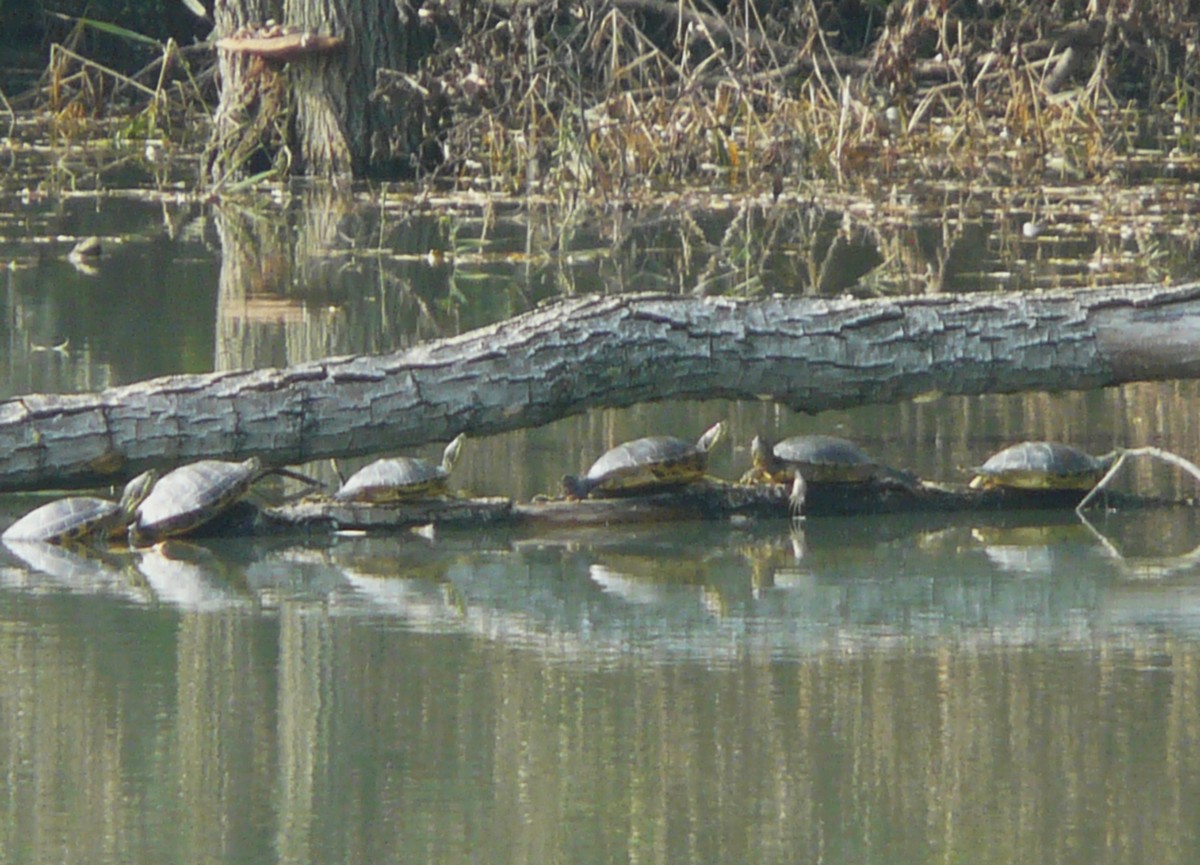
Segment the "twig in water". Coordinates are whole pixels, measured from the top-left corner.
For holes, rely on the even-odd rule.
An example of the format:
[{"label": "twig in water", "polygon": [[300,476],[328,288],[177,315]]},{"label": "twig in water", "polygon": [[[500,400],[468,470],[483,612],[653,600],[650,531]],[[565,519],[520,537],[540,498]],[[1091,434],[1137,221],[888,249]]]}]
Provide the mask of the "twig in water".
[{"label": "twig in water", "polygon": [[1145,446],[1137,448],[1120,449],[1116,459],[1105,474],[1100,480],[1077,505],[1076,512],[1081,514],[1086,507],[1110,481],[1115,476],[1128,456],[1149,456],[1157,458],[1176,466],[1187,472],[1200,482],[1200,467],[1185,458],[1166,450],[1151,446]]}]

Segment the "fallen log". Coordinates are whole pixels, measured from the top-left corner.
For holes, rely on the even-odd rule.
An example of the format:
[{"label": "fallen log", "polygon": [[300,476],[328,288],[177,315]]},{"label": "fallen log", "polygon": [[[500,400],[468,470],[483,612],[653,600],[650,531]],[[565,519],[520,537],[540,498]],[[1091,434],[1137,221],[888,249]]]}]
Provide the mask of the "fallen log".
[{"label": "fallen log", "polygon": [[949,394],[1083,389],[1134,381],[1200,377],[1200,283],[1175,287],[1135,286],[1103,289],[863,300],[772,297],[759,300],[641,295],[569,298],[491,326],[387,355],[329,358],[286,368],[165,377],[90,394],[19,396],[0,403],[0,490],[109,484],[151,467],[165,468],[195,459],[260,457],[273,466],[383,452],[453,438],[459,431],[481,436],[545,423],[590,409],[669,399],[771,399],[803,412],[900,400],[934,392]]},{"label": "fallen log", "polygon": [[340,502],[328,497],[318,498],[314,497],[262,510],[263,525],[268,529],[311,528],[334,531],[366,531],[386,529],[403,529],[432,523],[444,526],[478,527],[513,521],[513,503],[511,499],[500,497],[478,498],[457,498],[447,497],[388,504],[350,503]]},{"label": "fallen log", "polygon": [[[642,496],[577,500],[555,499],[516,504],[505,498],[469,499],[441,498],[401,504],[348,504],[317,496],[261,511],[254,520],[217,528],[216,533],[277,533],[300,529],[382,531],[406,530],[422,524],[472,528],[506,524],[541,529],[607,526],[640,526],[676,522],[796,518],[788,485],[767,484],[745,485],[711,479],[698,483]],[[802,516],[814,518],[898,514],[941,516],[995,514],[1029,511],[1070,513],[1087,494],[1086,490],[971,489],[965,486],[916,482],[907,488],[887,479],[862,483],[809,483]],[[1189,502],[1148,498],[1115,492],[1104,494],[1108,507],[1123,509],[1193,505]]]},{"label": "fallen log", "polygon": [[[922,518],[928,526],[1037,511],[1036,522],[1051,521],[1071,514],[1088,490],[995,488],[978,490],[963,486],[916,481],[902,486],[887,477],[859,483],[809,483],[801,513],[796,512],[789,485],[733,483],[713,478],[689,485],[638,496],[578,500],[545,499],[519,504],[506,497],[478,498],[447,496],[383,504],[341,502],[321,494],[276,506],[260,506],[244,499],[190,534],[190,538],[217,538],[346,532],[389,533],[430,525],[441,528],[478,530],[500,527],[518,527],[535,531],[600,527],[634,527],[697,521],[751,523],[761,520],[898,515]],[[1196,507],[1196,501],[1147,497],[1106,490],[1100,494],[1107,510],[1140,510],[1165,507]]]}]

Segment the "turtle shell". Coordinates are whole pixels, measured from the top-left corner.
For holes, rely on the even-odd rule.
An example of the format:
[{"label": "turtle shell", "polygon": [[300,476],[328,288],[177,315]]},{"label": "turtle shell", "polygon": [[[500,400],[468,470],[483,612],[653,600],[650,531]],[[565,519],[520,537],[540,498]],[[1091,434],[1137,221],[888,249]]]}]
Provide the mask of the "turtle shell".
[{"label": "turtle shell", "polygon": [[825,435],[806,435],[788,438],[773,444],[759,436],[754,439],[751,447],[756,479],[779,483],[790,483],[799,472],[807,483],[864,483],[875,477],[879,467],[859,446],[844,438]]},{"label": "turtle shell", "polygon": [[137,506],[147,497],[158,476],[153,469],[137,476],[125,486],[120,502],[91,496],[75,496],[53,501],[31,511],[7,529],[3,535],[3,540],[57,543],[94,538],[100,540],[123,533],[132,520]]},{"label": "turtle shell", "polygon": [[707,470],[709,450],[724,436],[725,428],[723,421],[708,429],[695,444],[670,436],[651,436],[624,443],[608,451],[597,460],[583,477],[565,476],[562,481],[566,495],[583,499],[589,495],[610,496],[628,494],[694,482],[702,478]]},{"label": "turtle shell", "polygon": [[974,489],[986,489],[1000,487],[1037,490],[1072,489],[1088,490],[1096,485],[1115,460],[1115,454],[1096,457],[1071,446],[1055,442],[1029,441],[1013,445],[993,455],[979,468],[969,486]]},{"label": "turtle shell", "polygon": [[136,540],[141,543],[151,543],[160,539],[185,534],[203,525],[242,497],[264,473],[261,462],[257,457],[241,462],[203,460],[180,467],[164,476],[137,509],[132,531]]},{"label": "turtle shell", "polygon": [[378,503],[404,501],[446,494],[448,487],[448,479],[466,436],[461,434],[444,449],[442,462],[436,465],[420,458],[400,457],[380,459],[364,467],[350,477],[334,495],[337,501]]}]

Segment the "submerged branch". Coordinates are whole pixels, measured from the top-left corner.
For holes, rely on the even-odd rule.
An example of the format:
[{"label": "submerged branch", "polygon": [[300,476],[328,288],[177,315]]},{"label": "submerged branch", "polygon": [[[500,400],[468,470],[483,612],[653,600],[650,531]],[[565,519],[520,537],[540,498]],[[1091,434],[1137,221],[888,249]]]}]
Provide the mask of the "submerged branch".
[{"label": "submerged branch", "polygon": [[459,431],[478,436],[535,426],[592,409],[668,399],[771,399],[803,412],[896,401],[934,392],[950,394],[1082,389],[1135,381],[1200,377],[1200,283],[1176,287],[1134,286],[1111,289],[865,300],[773,297],[754,301],[650,295],[570,298],[491,326],[387,355],[323,359],[285,368],[167,377],[82,395],[29,395],[0,402],[0,489],[20,489],[107,483],[143,470],[206,457],[245,458],[254,454],[275,465],[382,452],[453,438]]}]

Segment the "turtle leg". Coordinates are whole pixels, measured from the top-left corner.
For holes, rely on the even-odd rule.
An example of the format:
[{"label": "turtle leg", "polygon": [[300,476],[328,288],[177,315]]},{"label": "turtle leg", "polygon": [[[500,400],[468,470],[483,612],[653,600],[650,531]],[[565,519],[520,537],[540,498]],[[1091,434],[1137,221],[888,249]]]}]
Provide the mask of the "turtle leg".
[{"label": "turtle leg", "polygon": [[801,472],[795,472],[791,492],[789,495],[789,512],[794,519],[799,519],[802,517],[807,491],[807,485]]}]

